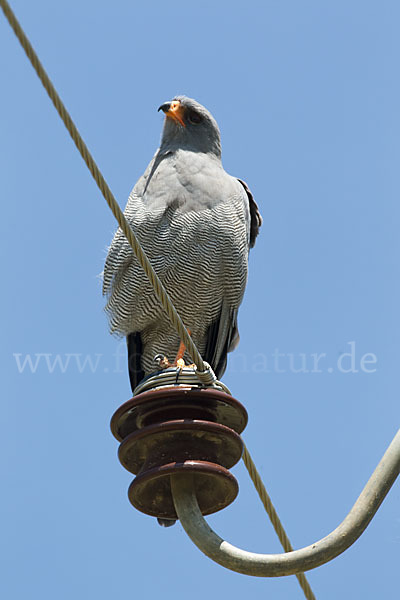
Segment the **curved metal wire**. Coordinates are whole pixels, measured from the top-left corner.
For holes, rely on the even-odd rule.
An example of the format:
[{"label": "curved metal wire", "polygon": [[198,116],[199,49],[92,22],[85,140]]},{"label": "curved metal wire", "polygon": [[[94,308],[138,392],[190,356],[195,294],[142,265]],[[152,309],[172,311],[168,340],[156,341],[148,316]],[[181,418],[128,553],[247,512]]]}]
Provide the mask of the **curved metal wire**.
[{"label": "curved metal wire", "polygon": [[331,560],[343,552],[358,539],[370,522],[400,472],[400,429],[349,513],[340,525],[329,535],[305,548],[282,554],[258,554],[242,550],[226,542],[211,529],[203,517],[199,509],[192,480],[185,475],[174,475],[171,479],[171,486],[177,514],[186,532],[199,549],[214,561],[227,568],[243,574],[262,577],[275,577],[295,574],[315,568]]}]

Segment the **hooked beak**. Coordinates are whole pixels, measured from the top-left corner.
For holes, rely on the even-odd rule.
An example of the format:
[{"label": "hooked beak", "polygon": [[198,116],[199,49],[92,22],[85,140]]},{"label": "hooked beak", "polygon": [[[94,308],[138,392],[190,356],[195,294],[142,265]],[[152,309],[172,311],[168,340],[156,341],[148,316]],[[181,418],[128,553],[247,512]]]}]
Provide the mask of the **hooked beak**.
[{"label": "hooked beak", "polygon": [[184,115],[184,110],[180,101],[178,100],[173,100],[175,101],[163,103],[158,109],[158,111],[162,110],[165,114],[167,118],[172,118],[176,122],[185,127],[185,123],[183,119]]}]

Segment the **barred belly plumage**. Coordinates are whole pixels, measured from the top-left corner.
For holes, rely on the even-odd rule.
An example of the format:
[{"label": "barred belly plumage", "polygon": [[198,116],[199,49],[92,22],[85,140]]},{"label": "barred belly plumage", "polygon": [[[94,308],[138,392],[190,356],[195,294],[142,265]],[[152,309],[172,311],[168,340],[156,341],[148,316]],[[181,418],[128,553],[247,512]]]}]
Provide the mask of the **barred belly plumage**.
[{"label": "barred belly plumage", "polygon": [[[218,318],[223,303],[227,311],[237,309],[243,297],[247,275],[248,235],[243,197],[240,193],[236,198],[204,210],[182,212],[178,206],[149,212],[140,200],[131,194],[129,204],[130,222],[142,245],[200,351],[204,353],[206,332],[209,325]],[[156,298],[148,281],[121,232],[117,232],[113,245],[118,246],[118,252],[110,252],[107,268],[115,274],[112,293],[107,304],[110,320],[111,330],[121,335],[127,335],[133,331],[141,331],[144,343],[143,366],[146,374],[155,370],[154,357],[161,352],[172,362],[178,349],[180,341],[167,316]]]}]

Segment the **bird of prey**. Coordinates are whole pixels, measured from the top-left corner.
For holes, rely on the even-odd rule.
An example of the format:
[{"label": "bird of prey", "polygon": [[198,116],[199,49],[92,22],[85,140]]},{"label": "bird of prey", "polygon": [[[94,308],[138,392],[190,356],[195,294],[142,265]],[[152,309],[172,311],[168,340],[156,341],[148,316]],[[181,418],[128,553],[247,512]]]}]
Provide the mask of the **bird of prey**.
[{"label": "bird of prey", "polygon": [[[205,361],[209,363],[219,379],[226,369],[228,352],[235,348],[239,340],[237,321],[238,309],[243,297],[247,277],[249,249],[254,245],[262,220],[250,190],[244,182],[226,173],[222,165],[219,127],[210,112],[194,100],[184,96],[177,96],[172,101],[162,104],[159,109],[166,113],[160,147],[131,193],[124,213]],[[154,358],[161,353],[172,365],[180,346],[180,339],[164,311],[122,231],[118,229],[109,248],[103,276],[103,292],[107,298],[106,310],[109,316],[111,331],[127,337],[129,373],[132,390],[146,376],[157,370]],[[183,357],[189,363],[191,359],[186,353]]]}]

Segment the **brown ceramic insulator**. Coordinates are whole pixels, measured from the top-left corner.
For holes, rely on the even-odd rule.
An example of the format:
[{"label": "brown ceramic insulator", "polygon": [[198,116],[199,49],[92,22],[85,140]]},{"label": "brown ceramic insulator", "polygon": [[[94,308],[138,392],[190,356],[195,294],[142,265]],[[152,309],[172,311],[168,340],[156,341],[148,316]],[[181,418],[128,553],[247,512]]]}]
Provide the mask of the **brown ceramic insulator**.
[{"label": "brown ceramic insulator", "polygon": [[139,429],[160,422],[183,419],[190,419],[203,420],[222,424],[232,429],[238,433],[242,432],[247,423],[247,411],[240,402],[224,392],[209,388],[192,388],[172,387],[170,388],[147,391],[133,398],[121,406],[114,414],[111,421],[111,430],[116,439],[121,441],[130,434]]},{"label": "brown ceramic insulator", "polygon": [[176,473],[184,473],[193,478],[200,509],[204,515],[220,510],[232,502],[238,493],[238,485],[235,478],[228,471],[241,457],[243,446],[239,434],[247,424],[247,413],[244,407],[230,395],[216,389],[176,386],[143,392],[134,397],[119,408],[112,417],[111,428],[115,437],[120,441],[119,457],[124,467],[137,476],[129,488],[128,496],[133,506],[144,513],[162,518],[176,518],[169,478]]},{"label": "brown ceramic insulator", "polygon": [[134,432],[126,437],[119,447],[119,458],[122,465],[134,475],[168,463],[177,462],[182,463],[189,460],[205,461],[215,463],[229,469],[240,460],[243,449],[243,444],[239,435],[234,431],[226,426],[211,422],[196,420],[176,420],[148,426]]},{"label": "brown ceramic insulator", "polygon": [[143,513],[153,516],[172,519],[177,518],[173,502],[170,485],[170,476],[175,474],[184,472],[193,477],[199,507],[204,516],[218,511],[226,507],[236,498],[238,491],[238,485],[234,476],[224,467],[205,461],[186,461],[182,463],[175,462],[151,469],[140,474],[136,477],[130,486],[128,492],[129,499],[133,506]]}]

